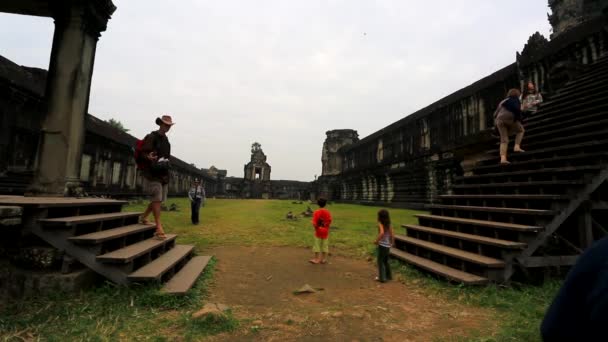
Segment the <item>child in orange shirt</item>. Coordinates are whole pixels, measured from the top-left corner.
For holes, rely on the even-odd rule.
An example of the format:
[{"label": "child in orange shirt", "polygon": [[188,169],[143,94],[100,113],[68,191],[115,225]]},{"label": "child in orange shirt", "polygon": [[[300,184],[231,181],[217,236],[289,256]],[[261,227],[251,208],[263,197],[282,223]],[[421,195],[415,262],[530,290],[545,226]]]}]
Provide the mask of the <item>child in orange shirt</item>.
[{"label": "child in orange shirt", "polygon": [[325,207],[327,202],[325,198],[319,198],[317,202],[320,208],[314,212],[312,222],[315,232],[314,238],[313,251],[315,254],[315,258],[308,261],[314,264],[325,264],[327,261],[327,256],[329,251],[328,246],[328,242],[329,228],[332,220],[330,212]]}]

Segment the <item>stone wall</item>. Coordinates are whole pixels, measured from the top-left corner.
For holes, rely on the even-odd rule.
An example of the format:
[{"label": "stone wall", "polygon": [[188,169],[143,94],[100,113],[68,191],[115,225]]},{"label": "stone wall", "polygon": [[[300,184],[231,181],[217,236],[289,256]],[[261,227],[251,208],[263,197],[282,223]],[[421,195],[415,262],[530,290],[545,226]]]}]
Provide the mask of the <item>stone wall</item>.
[{"label": "stone wall", "polygon": [[[35,161],[42,124],[45,115],[46,105],[44,99],[44,85],[46,81],[46,70],[22,67],[0,56],[0,194],[23,194],[31,182],[35,171]],[[90,114],[85,119],[86,134],[80,168],[80,180],[86,193],[93,195],[124,197],[141,196],[143,179],[134,162],[133,151],[137,138],[114,127]],[[193,180],[197,178],[204,181],[208,196],[214,196],[223,173],[211,174],[195,167],[173,156],[171,176],[170,194],[185,196]],[[151,117],[151,129],[154,127]]]},{"label": "stone wall", "polygon": [[313,188],[313,183],[287,180],[280,180],[260,181],[258,182],[235,177],[226,177],[223,181],[224,187],[222,197],[229,198],[262,199],[293,199],[302,200],[310,198]]},{"label": "stone wall", "polygon": [[[465,174],[468,168],[484,156],[482,152],[495,145],[496,141],[490,134],[493,123],[493,113],[509,88],[519,88],[527,80],[535,81],[542,93],[548,97],[589,64],[607,55],[608,37],[608,21],[604,15],[586,21],[549,41],[537,33],[531,37],[521,54],[517,54],[516,62],[352,144],[341,147],[338,152],[342,159],[340,173],[329,172],[318,179],[315,185],[315,192],[334,200],[360,203],[421,208],[426,204],[436,201],[439,194],[448,192],[455,176]],[[333,144],[333,138],[328,135],[326,145]],[[326,157],[323,150],[324,171]]]},{"label": "stone wall", "polygon": [[582,23],[600,16],[603,10],[608,7],[608,0],[549,0],[549,5],[552,12],[549,18],[553,30],[552,38],[556,37],[569,30],[576,27]]}]

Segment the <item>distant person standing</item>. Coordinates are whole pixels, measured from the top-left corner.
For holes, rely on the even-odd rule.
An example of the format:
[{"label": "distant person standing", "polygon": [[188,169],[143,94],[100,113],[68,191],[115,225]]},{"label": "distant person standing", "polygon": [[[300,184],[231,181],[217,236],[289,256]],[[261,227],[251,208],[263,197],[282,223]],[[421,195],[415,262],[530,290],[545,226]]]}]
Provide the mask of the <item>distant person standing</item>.
[{"label": "distant person standing", "polygon": [[392,280],[392,275],[389,263],[389,255],[390,249],[394,244],[395,237],[394,236],[394,232],[391,223],[389,212],[383,209],[378,212],[377,218],[378,224],[378,235],[374,242],[374,244],[378,246],[377,255],[378,275],[375,279],[383,283],[388,280]]},{"label": "distant person standing", "polygon": [[311,263],[316,264],[325,264],[327,261],[327,257],[329,252],[328,243],[329,230],[332,220],[330,212],[325,207],[327,202],[325,198],[319,198],[317,202],[320,208],[313,213],[312,224],[315,230],[314,237],[313,251],[316,257],[308,261]]},{"label": "distant person standing", "polygon": [[507,94],[507,98],[500,102],[494,114],[495,124],[500,136],[500,163],[504,165],[509,163],[507,159],[507,153],[509,141],[509,136],[515,134],[516,136],[513,152],[524,152],[520,145],[523,139],[524,133],[524,129],[521,123],[522,116],[521,105],[519,98],[521,94],[520,90],[515,88],[509,90]]},{"label": "distant person standing", "polygon": [[165,115],[155,120],[160,129],[150,133],[143,139],[143,143],[141,147],[141,152],[147,166],[141,171],[144,178],[144,190],[150,197],[150,203],[141,218],[141,223],[148,224],[147,218],[151,212],[154,216],[156,227],[155,237],[159,239],[165,239],[166,237],[161,222],[161,203],[167,200],[169,178],[170,158],[171,147],[166,134],[174,124],[172,120],[171,116]]},{"label": "distant person standing", "polygon": [[200,209],[205,197],[204,189],[199,180],[196,178],[190,189],[188,193],[189,198],[191,203],[191,218],[192,224],[196,225],[200,223],[199,222]]},{"label": "distant person standing", "polygon": [[523,120],[534,115],[538,110],[539,105],[543,102],[543,98],[540,92],[536,88],[533,82],[529,81],[524,91],[522,97],[522,102]]}]

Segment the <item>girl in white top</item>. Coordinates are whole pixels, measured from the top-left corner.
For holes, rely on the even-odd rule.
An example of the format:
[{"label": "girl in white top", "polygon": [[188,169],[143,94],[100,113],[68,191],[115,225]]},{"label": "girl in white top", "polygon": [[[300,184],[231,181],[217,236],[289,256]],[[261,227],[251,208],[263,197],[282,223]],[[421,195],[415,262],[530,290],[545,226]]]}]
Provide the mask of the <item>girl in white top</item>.
[{"label": "girl in white top", "polygon": [[528,82],[527,86],[522,96],[522,110],[524,113],[524,117],[528,117],[534,114],[538,111],[538,106],[543,102],[543,98],[541,94],[537,91],[533,82]]},{"label": "girl in white top", "polygon": [[392,275],[389,263],[389,255],[390,249],[394,244],[394,233],[391,225],[389,211],[383,209],[378,212],[378,236],[374,242],[378,247],[378,257],[377,261],[379,274],[376,280],[384,283],[388,280],[392,280]]}]

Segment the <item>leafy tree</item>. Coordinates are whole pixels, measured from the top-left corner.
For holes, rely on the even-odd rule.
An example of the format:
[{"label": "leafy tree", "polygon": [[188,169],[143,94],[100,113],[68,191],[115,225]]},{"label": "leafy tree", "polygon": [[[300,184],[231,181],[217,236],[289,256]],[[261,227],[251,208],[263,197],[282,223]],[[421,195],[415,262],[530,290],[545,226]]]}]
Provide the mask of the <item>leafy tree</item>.
[{"label": "leafy tree", "polygon": [[130,131],[130,129],[125,128],[121,122],[112,118],[106,121],[106,122],[110,124],[113,127],[119,129],[124,132],[126,133]]}]

